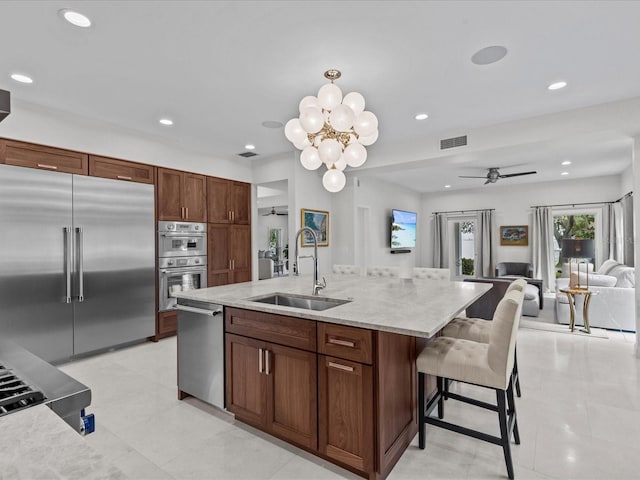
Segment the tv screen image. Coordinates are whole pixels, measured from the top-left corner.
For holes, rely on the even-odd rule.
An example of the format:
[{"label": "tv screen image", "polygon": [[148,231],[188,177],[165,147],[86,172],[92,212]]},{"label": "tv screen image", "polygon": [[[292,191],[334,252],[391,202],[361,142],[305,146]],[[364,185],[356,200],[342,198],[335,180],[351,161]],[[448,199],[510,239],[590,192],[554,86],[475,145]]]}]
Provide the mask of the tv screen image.
[{"label": "tv screen image", "polygon": [[392,215],[391,238],[391,248],[414,248],[416,245],[416,235],[417,213],[392,209]]}]

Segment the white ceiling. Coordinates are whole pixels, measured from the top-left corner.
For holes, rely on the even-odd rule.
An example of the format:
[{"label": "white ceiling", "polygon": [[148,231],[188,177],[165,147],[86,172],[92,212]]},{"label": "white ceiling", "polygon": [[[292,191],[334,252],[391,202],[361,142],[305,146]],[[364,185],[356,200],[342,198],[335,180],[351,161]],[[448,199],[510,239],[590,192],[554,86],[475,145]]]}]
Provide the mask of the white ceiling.
[{"label": "white ceiling", "polygon": [[[615,116],[622,100],[640,98],[640,62],[636,61],[640,35],[640,2],[626,1],[294,1],[5,1],[0,2],[0,88],[11,91],[13,98],[110,122],[141,132],[165,136],[167,140],[222,158],[236,158],[248,142],[256,145],[254,163],[275,154],[295,151],[280,129],[264,128],[262,121],[286,121],[296,116],[299,100],[326,83],[322,72],[333,67],[343,72],[337,83],[345,93],[354,90],[364,94],[368,108],[378,116],[380,135],[359,175],[374,175],[422,192],[442,190],[446,182],[454,189],[478,187],[483,179],[458,179],[458,175],[484,175],[488,167],[501,167],[501,174],[537,169],[537,175],[499,181],[513,183],[560,179],[561,160],[571,159],[570,178],[620,173],[631,164],[631,135],[640,133],[639,112]],[[505,45],[509,54],[497,64],[479,66],[470,62],[473,52],[490,45]],[[63,21],[57,11],[71,7],[88,15],[95,25],[81,30]],[[441,152],[435,146],[441,138],[468,134],[470,145]],[[579,115],[557,115],[561,112],[606,104],[585,117],[580,129],[571,129]],[[16,84],[8,76],[16,71],[33,76],[33,85]],[[556,80],[568,81],[567,88],[552,92],[545,87]],[[157,124],[160,116],[171,116],[176,125],[167,128]],[[423,111],[431,117],[419,123],[413,117]],[[613,120],[605,124],[597,119],[602,115]]]}]

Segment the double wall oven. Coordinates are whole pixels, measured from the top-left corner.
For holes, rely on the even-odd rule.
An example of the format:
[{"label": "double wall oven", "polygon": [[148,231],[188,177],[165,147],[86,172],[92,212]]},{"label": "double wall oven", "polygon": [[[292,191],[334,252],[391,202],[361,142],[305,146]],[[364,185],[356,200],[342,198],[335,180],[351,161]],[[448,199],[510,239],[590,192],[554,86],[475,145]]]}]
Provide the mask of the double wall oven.
[{"label": "double wall oven", "polygon": [[158,241],[159,301],[159,311],[175,310],[176,306],[175,294],[181,291],[207,287],[207,248],[206,223],[180,222],[172,222],[160,221],[158,225]]}]

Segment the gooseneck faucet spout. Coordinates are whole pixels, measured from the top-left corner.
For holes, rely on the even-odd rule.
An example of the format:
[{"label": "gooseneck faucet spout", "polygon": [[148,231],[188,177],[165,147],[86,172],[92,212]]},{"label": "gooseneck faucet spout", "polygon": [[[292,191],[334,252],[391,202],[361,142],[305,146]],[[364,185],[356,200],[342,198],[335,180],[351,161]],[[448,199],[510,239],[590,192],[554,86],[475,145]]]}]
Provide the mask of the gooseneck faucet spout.
[{"label": "gooseneck faucet spout", "polygon": [[[299,261],[300,258],[314,258],[314,264],[313,289],[312,295],[318,295],[318,291],[326,287],[326,281],[323,277],[323,284],[319,283],[318,276],[318,244],[316,232],[308,227],[302,227],[297,231],[295,241],[295,251],[293,269],[293,274],[297,276],[300,274]],[[314,255],[299,256],[298,250],[299,246],[298,240],[301,234],[306,231],[312,236],[314,247]]]}]

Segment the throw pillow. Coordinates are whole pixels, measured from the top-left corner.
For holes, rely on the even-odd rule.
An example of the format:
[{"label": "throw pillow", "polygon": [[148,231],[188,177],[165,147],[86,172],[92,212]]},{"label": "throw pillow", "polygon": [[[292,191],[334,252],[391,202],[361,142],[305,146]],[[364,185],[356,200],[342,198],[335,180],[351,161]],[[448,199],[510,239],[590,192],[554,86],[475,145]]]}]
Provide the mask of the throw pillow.
[{"label": "throw pillow", "polygon": [[627,288],[635,288],[635,269],[621,264],[616,265],[610,270],[608,275],[614,276],[617,281],[615,285],[616,287]]},{"label": "throw pillow", "polygon": [[612,268],[617,267],[615,266],[620,265],[618,261],[611,259],[609,259],[602,263],[602,264],[599,268],[596,273],[599,274],[608,275]]},{"label": "throw pillow", "polygon": [[[615,276],[606,275],[592,274],[590,273],[588,277],[588,282],[589,286],[593,286],[612,287],[616,286],[618,280]],[[587,285],[587,274],[584,272],[580,272],[579,278],[577,272],[572,272],[570,279],[570,286],[572,287],[577,284],[578,278],[581,286],[586,287]]]}]

